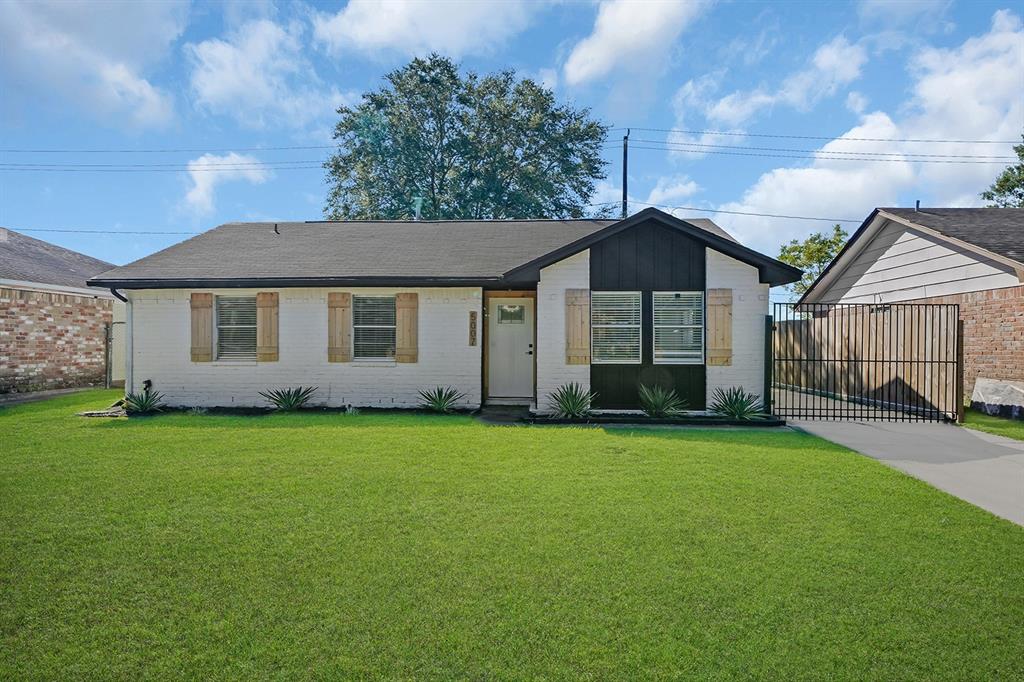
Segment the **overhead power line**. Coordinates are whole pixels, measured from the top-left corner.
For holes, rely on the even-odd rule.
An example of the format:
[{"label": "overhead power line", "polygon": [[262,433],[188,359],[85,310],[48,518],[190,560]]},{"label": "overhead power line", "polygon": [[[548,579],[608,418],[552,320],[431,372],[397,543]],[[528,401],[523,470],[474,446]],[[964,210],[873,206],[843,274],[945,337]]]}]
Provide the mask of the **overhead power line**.
[{"label": "overhead power line", "polygon": [[[678,210],[684,210],[735,215],[817,221],[836,223],[862,223],[861,219],[850,219],[780,214],[746,211],[739,211],[701,207],[659,204],[639,201],[630,199],[629,204],[648,206],[665,209]],[[587,206],[618,205],[619,201],[612,201],[592,203]]]},{"label": "overhead power line", "polygon": [[109,235],[185,235],[196,236],[201,232],[167,231],[147,231],[127,230],[123,231],[84,229],[67,229],[45,228],[19,228],[13,231],[20,232],[62,233],[100,234]]},{"label": "overhead power line", "polygon": [[823,140],[828,141],[833,140],[867,142],[940,143],[963,144],[1019,144],[1021,140],[976,140],[929,138],[882,138],[860,137],[800,135],[764,133],[754,133],[738,131],[703,130],[694,130],[634,127],[632,129],[637,130],[683,134],[715,135],[726,136],[789,139]]},{"label": "overhead power line", "polygon": [[[944,160],[934,159],[882,158],[862,156],[855,157],[839,156],[830,156],[825,152],[801,155],[789,154],[736,152],[715,150],[708,150],[695,148],[690,151],[706,154],[774,158],[784,158],[812,160],[816,159],[846,161],[860,161],[890,163],[923,163],[968,164],[995,164],[1004,165],[1007,161],[991,161],[948,159]],[[664,146],[644,146],[636,145],[632,149],[639,149],[661,151],[684,151],[680,149]]]},{"label": "overhead power line", "polygon": [[931,158],[960,158],[1006,160],[1011,161],[1016,160],[1017,156],[1008,156],[961,154],[928,154],[909,152],[874,152],[835,150],[803,149],[768,147],[762,147],[739,145],[722,145],[706,143],[669,141],[663,140],[635,139],[636,142],[668,145],[673,146],[766,151],[845,155],[878,156],[916,157]]}]

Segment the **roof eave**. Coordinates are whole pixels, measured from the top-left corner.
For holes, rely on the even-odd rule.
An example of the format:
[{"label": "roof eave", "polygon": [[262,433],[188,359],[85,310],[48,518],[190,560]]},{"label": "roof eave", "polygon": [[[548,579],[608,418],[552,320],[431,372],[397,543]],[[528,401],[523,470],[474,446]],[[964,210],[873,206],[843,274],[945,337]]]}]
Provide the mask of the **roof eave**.
[{"label": "roof eave", "polygon": [[487,287],[502,283],[501,277],[409,277],[364,276],[360,277],[266,277],[244,278],[148,278],[126,279],[89,279],[88,286],[129,290],[163,289],[250,288],[262,287],[277,288],[350,286],[368,287],[381,286],[434,287]]}]

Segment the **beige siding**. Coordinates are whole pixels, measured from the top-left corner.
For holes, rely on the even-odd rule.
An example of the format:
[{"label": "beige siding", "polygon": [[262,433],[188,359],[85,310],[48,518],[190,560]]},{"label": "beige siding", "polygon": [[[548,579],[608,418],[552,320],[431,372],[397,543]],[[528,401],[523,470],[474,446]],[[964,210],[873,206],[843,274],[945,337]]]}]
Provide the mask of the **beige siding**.
[{"label": "beige siding", "polygon": [[1012,268],[909,227],[888,220],[847,268],[835,280],[817,302],[869,303],[902,301],[1019,285],[1018,277]]},{"label": "beige siding", "polygon": [[[418,361],[408,363],[355,361],[346,363],[328,362],[328,292],[341,289],[306,288],[279,290],[279,360],[271,363],[217,361],[198,363],[190,362],[189,290],[154,290],[130,292],[133,322],[132,373],[135,386],[148,378],[172,406],[264,406],[258,391],[302,385],[320,387],[313,401],[318,404],[393,407],[413,407],[419,402],[418,390],[440,385],[451,385],[467,395],[464,406],[480,405],[481,374],[480,346],[468,345],[468,312],[482,310],[482,294],[479,288],[386,288],[348,289],[356,293],[386,295],[412,291],[418,292]],[[214,290],[214,294],[256,294],[257,290]]]}]

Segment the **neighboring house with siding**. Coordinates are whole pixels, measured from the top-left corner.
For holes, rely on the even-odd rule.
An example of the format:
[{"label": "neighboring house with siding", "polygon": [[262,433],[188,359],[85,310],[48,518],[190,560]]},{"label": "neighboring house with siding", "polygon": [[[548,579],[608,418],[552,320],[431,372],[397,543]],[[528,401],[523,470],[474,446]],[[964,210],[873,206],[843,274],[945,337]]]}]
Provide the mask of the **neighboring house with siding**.
[{"label": "neighboring house with siding", "polygon": [[624,220],[374,221],[227,224],[128,265],[97,275],[88,284],[116,291],[128,299],[129,345],[127,387],[139,391],[147,380],[170,404],[185,406],[265,406],[258,392],[271,388],[317,385],[316,403],[332,406],[414,407],[420,390],[449,384],[465,394],[463,405],[524,404],[546,410],[548,394],[567,382],[577,382],[597,392],[596,408],[635,409],[640,383],[673,387],[696,409],[703,409],[715,387],[741,386],[760,395],[764,387],[765,327],[769,287],[799,280],[801,271],[740,245],[709,220],[683,220],[650,208]]},{"label": "neighboring house with siding", "polygon": [[88,287],[85,280],[114,266],[109,263],[5,228],[0,228],[0,394],[94,385],[123,381],[124,353],[123,331],[124,305],[108,292]]},{"label": "neighboring house with siding", "polygon": [[980,386],[973,402],[992,403],[983,393],[999,392],[1021,393],[1017,404],[1024,404],[1024,208],[879,208],[874,210],[799,302],[804,303],[936,303],[959,304],[964,327],[964,394],[971,397]]}]

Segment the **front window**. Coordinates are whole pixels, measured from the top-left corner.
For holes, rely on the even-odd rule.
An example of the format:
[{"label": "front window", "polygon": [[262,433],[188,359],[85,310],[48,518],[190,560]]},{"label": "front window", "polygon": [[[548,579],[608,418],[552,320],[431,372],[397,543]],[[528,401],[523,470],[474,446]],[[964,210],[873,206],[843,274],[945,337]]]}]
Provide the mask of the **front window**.
[{"label": "front window", "polygon": [[396,309],[394,296],[353,296],[353,347],[355,359],[374,360],[391,360],[395,358],[396,340]]},{"label": "front window", "polygon": [[653,348],[654,362],[660,364],[701,364],[703,360],[704,326],[704,307],[703,292],[653,292]]},{"label": "front window", "polygon": [[641,292],[591,292],[591,332],[592,362],[596,364],[639,364],[641,360]]},{"label": "front window", "polygon": [[218,360],[255,360],[257,340],[257,309],[255,296],[217,296],[215,300],[216,304],[216,347]]}]

